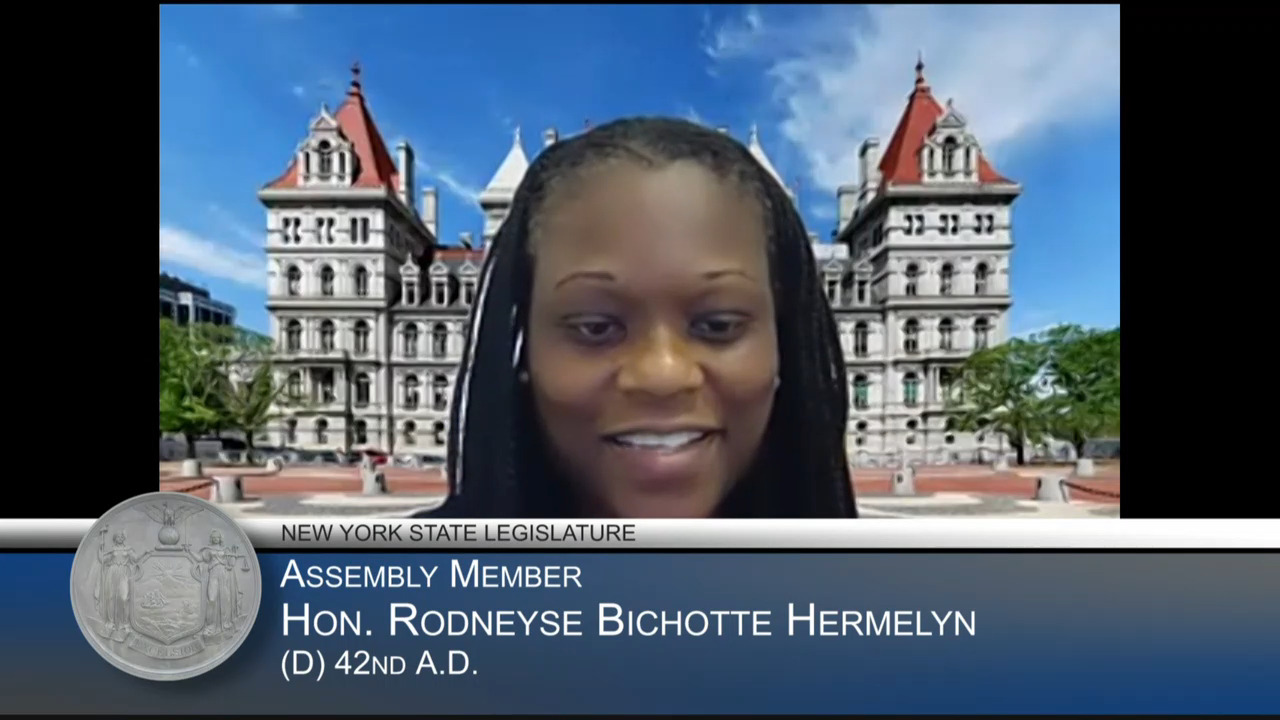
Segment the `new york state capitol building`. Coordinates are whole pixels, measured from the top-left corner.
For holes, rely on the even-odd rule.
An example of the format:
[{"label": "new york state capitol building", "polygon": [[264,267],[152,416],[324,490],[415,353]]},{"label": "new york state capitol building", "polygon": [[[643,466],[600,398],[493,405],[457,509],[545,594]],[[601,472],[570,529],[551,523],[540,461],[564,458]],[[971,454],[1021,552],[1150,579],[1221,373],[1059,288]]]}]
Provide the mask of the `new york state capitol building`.
[{"label": "new york state capitol building", "polygon": [[[394,160],[370,115],[357,73],[339,109],[320,108],[285,172],[258,192],[267,209],[268,301],[271,334],[278,343],[277,369],[290,394],[308,401],[295,409],[285,408],[267,433],[273,445],[314,449],[377,449],[390,452],[443,454],[467,318],[474,301],[484,253],[510,209],[514,193],[529,164],[519,134],[479,198],[485,224],[478,243],[465,232],[458,245],[440,245],[437,189],[423,188],[420,211],[415,207],[414,154],[407,142],[398,144]],[[847,430],[849,456],[856,465],[879,465],[902,458],[935,463],[985,461],[1008,446],[997,437],[953,431],[942,413],[944,394],[956,368],[974,349],[1002,342],[1008,335],[1011,206],[1022,188],[994,171],[960,113],[934,99],[920,66],[900,121],[886,145],[871,137],[860,146],[860,178],[837,189],[838,221],[831,244],[810,236],[838,325],[848,369],[851,405]],[[753,129],[747,145],[756,158],[778,178]],[[545,131],[544,147],[559,141],[555,130]]]}]

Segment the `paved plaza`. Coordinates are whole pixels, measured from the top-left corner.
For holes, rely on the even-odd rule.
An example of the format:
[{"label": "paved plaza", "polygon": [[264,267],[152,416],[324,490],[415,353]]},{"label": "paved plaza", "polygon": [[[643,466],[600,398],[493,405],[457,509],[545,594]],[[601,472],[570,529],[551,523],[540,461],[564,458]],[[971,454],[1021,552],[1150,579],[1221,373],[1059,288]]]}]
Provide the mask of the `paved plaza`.
[{"label": "paved plaza", "polygon": [[[1099,465],[1093,478],[1073,478],[1070,467],[1014,467],[1002,473],[978,466],[928,466],[916,469],[913,495],[895,495],[891,493],[892,469],[864,468],[855,470],[855,484],[861,516],[871,518],[951,517],[1060,518],[1119,517],[1119,464]],[[374,496],[363,495],[359,471],[354,467],[316,465],[287,467],[277,473],[259,468],[205,466],[202,478],[180,478],[179,463],[161,463],[159,490],[188,493],[212,500],[214,475],[237,475],[243,478],[244,502],[222,505],[230,514],[251,517],[339,516],[346,517],[402,517],[440,505],[447,488],[442,469],[383,468],[388,493]],[[1071,484],[1069,503],[1034,501],[1037,479],[1041,475],[1066,476]]]}]

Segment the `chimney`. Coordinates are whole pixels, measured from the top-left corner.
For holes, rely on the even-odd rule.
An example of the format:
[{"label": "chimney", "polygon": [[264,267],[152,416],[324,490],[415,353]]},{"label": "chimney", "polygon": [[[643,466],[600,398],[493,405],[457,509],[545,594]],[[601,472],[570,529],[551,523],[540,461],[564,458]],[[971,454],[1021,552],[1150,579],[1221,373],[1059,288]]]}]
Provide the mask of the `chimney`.
[{"label": "chimney", "polygon": [[859,185],[864,190],[879,183],[880,143],[878,138],[872,137],[867,139],[862,143],[859,154],[860,158],[860,170]]},{"label": "chimney", "polygon": [[414,184],[414,155],[411,147],[406,140],[401,140],[397,147],[399,164],[398,171],[400,179],[398,196],[408,208],[413,209],[415,193]]},{"label": "chimney", "polygon": [[558,131],[553,127],[548,127],[543,134],[543,147],[547,148],[559,141]]},{"label": "chimney", "polygon": [[840,185],[837,190],[837,212],[838,216],[837,227],[841,230],[847,225],[856,213],[858,208],[859,188],[852,185]]},{"label": "chimney", "polygon": [[423,189],[423,196],[422,219],[427,228],[433,236],[438,239],[438,195],[436,187],[428,187]]},{"label": "chimney", "polygon": [[472,233],[468,231],[460,232],[460,244],[468,250],[473,249],[473,244]]}]

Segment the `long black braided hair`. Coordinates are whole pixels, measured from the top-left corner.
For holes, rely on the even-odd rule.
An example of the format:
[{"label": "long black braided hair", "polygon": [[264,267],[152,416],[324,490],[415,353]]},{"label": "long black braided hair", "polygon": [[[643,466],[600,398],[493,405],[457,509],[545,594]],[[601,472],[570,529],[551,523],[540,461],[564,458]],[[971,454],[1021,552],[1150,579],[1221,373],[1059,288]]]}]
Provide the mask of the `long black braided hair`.
[{"label": "long black braided hair", "polygon": [[632,117],[606,124],[546,148],[531,164],[515,194],[511,210],[487,251],[454,395],[447,458],[450,497],[441,509],[421,515],[469,518],[569,518],[578,512],[571,488],[551,459],[529,387],[518,380],[531,297],[534,255],[530,239],[537,229],[539,215],[559,188],[607,161],[626,161],[657,169],[677,161],[692,161],[746,191],[760,203],[768,240],[768,256],[775,309],[781,381],[760,450],[746,476],[736,483],[715,513],[717,517],[793,518],[857,516],[845,447],[848,391],[835,322],[818,279],[816,263],[802,219],[782,188],[741,144],[726,135],[683,120]]}]

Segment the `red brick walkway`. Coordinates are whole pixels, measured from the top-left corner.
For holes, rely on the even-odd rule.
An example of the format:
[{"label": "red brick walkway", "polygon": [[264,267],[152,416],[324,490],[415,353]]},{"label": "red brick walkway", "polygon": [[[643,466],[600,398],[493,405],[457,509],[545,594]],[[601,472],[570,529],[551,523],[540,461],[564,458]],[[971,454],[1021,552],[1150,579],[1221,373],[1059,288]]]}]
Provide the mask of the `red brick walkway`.
[{"label": "red brick walkway", "polygon": [[[238,475],[242,477],[244,495],[249,498],[267,495],[308,495],[320,493],[361,493],[362,485],[358,469],[342,467],[301,467],[286,469],[278,475],[264,474],[257,469],[205,468],[205,475]],[[389,468],[383,470],[389,493],[438,495],[447,492],[447,485],[442,472],[438,469],[420,470],[405,468]],[[170,492],[186,492],[208,500],[212,498],[212,480],[207,478],[169,478],[161,477],[159,490]]]},{"label": "red brick walkway", "polygon": [[[1094,478],[1073,478],[1066,469],[1016,468],[1008,472],[998,474],[982,467],[948,466],[918,468],[915,480],[916,494],[955,493],[1008,496],[1023,499],[1034,499],[1037,474],[1064,474],[1073,485],[1102,493],[1089,492],[1076,488],[1071,489],[1072,500],[1106,504],[1118,504],[1120,488],[1119,466],[1099,466]],[[245,496],[251,497],[329,493],[359,493],[362,487],[358,469],[353,467],[295,466],[273,475],[259,469],[231,468],[206,468],[205,475],[233,474],[242,476]],[[439,495],[448,491],[442,469],[383,468],[390,493]],[[860,468],[855,470],[855,487],[859,497],[890,496],[892,469]],[[160,479],[160,491],[188,492],[209,500],[212,494],[211,479],[175,479],[165,472]]]},{"label": "red brick walkway", "polygon": [[[1072,500],[1108,504],[1119,504],[1120,478],[1118,466],[1099,467],[1093,478],[1074,478],[1067,471],[1029,468],[1002,473],[976,468],[966,473],[967,468],[953,467],[924,468],[917,471],[914,483],[917,495],[940,493],[967,493],[1009,496],[1026,499],[1034,499],[1038,474],[1055,474],[1067,476],[1068,483],[1096,492],[1089,492],[1076,488],[1069,488]],[[855,489],[860,496],[890,495],[892,469],[863,469],[855,469]]]}]

